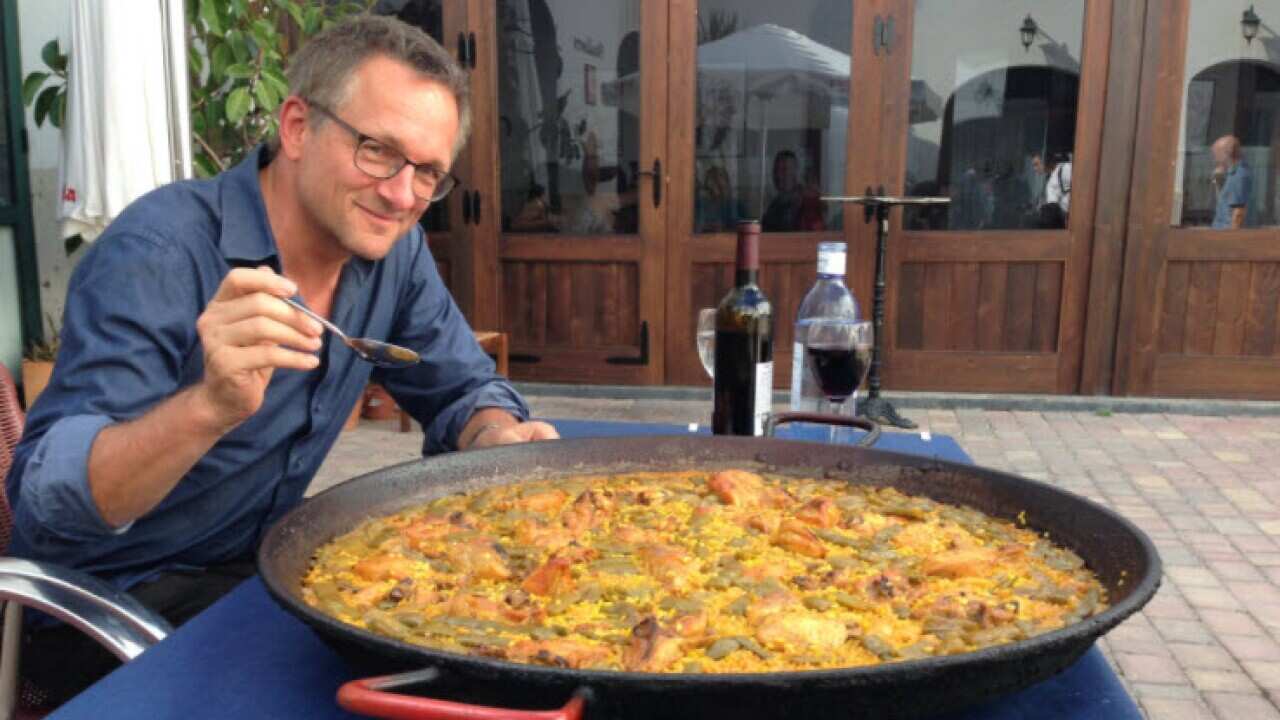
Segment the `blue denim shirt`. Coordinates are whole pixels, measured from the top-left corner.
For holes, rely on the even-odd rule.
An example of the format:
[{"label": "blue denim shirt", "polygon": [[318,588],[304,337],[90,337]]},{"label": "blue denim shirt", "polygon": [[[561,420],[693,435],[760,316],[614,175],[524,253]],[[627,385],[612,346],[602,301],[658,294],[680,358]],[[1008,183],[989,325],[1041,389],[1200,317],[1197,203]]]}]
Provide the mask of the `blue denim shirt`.
[{"label": "blue denim shirt", "polygon": [[[299,502],[371,376],[372,367],[327,334],[319,368],[309,371],[275,370],[261,410],[221,439],[155,508],[121,530],[112,528],[100,517],[87,483],[87,459],[96,435],[106,426],[137,417],[203,376],[203,354],[195,322],[231,268],[267,264],[281,270],[257,175],[266,152],[260,148],[239,165],[213,179],[172,184],[148,194],[127,208],[82,258],[70,281],[59,354],[51,382],[32,408],[5,487],[15,515],[11,555],[54,562],[95,573],[123,589],[165,570],[199,567],[251,556],[268,525]],[[372,375],[425,429],[424,455],[455,449],[460,430],[477,408],[500,407],[523,419],[529,415],[523,399],[495,371],[442,282],[420,229],[414,228],[380,262],[352,258],[344,267],[332,308],[332,320],[353,335],[385,339],[419,351],[425,361],[408,370],[373,370]]]},{"label": "blue denim shirt", "polygon": [[1252,173],[1242,160],[1235,164],[1226,172],[1223,184],[1218,193],[1212,228],[1219,229],[1230,228],[1232,209],[1246,207],[1244,227],[1254,227],[1256,223],[1256,214],[1252,197]]}]

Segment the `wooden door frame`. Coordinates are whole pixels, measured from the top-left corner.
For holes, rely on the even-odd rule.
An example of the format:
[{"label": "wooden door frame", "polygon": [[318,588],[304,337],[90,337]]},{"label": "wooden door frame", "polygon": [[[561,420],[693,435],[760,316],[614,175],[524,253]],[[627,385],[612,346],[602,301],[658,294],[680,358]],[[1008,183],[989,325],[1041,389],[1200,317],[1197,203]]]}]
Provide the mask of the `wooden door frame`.
[{"label": "wooden door frame", "polygon": [[[943,384],[951,384],[960,376],[968,388],[977,390],[1073,393],[1078,390],[1084,349],[1085,305],[1088,298],[1095,214],[1098,204],[1098,186],[1113,17],[1113,0],[1085,0],[1080,75],[1073,160],[1072,205],[1068,230],[960,232],[952,231],[905,231],[901,211],[895,212],[887,255],[889,290],[884,344],[886,385],[896,390],[894,374],[905,372],[938,377]],[[1056,354],[1038,353],[911,350],[895,349],[899,303],[894,290],[900,280],[902,263],[914,260],[969,262],[991,257],[995,253],[1010,262],[1060,261],[1064,264],[1058,327],[1058,350]],[[909,103],[900,101],[885,106],[887,188],[900,191],[905,180]],[[899,12],[903,52],[897,54],[891,88],[897,85],[899,98],[909,98],[915,3],[910,0],[892,0]],[[1031,253],[1026,252],[1026,239],[1042,239],[1048,244]]]},{"label": "wooden door frame", "polygon": [[[703,375],[681,370],[697,359],[691,327],[694,314],[691,269],[695,261],[733,264],[736,253],[736,238],[733,232],[701,233],[693,232],[697,63],[697,24],[686,19],[697,17],[698,0],[670,0],[668,154],[672,181],[666,229],[666,377],[667,384],[711,383]],[[869,250],[874,228],[864,223],[859,207],[845,207],[840,228],[821,232],[772,232],[761,236],[760,259],[762,265],[805,257],[816,267],[818,243],[835,240],[847,243],[849,272],[846,279],[859,300],[869,300],[873,271],[874,247]],[[846,129],[844,189],[851,194],[874,182],[874,158],[879,157],[880,145],[870,140],[857,144],[854,139],[878,137],[880,116],[876,103],[851,101]],[[873,19],[891,0],[854,0],[851,29],[851,98],[881,97],[884,83],[871,43]],[[775,388],[790,372],[779,365],[791,356],[791,347],[780,347],[775,329],[774,362]],[[795,317],[780,316],[775,309],[775,327],[794,324]]]},{"label": "wooden door frame", "polygon": [[[1172,214],[1186,72],[1187,46],[1191,8],[1189,0],[1171,0],[1146,16],[1136,148],[1128,226],[1123,293],[1121,298],[1113,391],[1120,395],[1181,394],[1246,397],[1256,397],[1259,387],[1280,387],[1280,364],[1275,357],[1217,356],[1159,358],[1159,331],[1162,317],[1170,311],[1163,306],[1168,263],[1177,261],[1280,262],[1280,247],[1273,242],[1279,229],[1274,226],[1236,230],[1216,230],[1200,227],[1185,228],[1172,225]],[[1158,371],[1167,380],[1168,388],[1156,382]]]},{"label": "wooden door frame", "polygon": [[[616,376],[630,375],[647,384],[661,384],[665,371],[665,344],[662,329],[665,325],[666,216],[670,202],[666,131],[658,123],[641,121],[640,155],[638,159],[642,169],[649,170],[656,158],[664,168],[663,178],[643,174],[639,187],[640,226],[634,235],[582,236],[531,233],[503,234],[501,226],[501,189],[499,127],[496,100],[498,91],[497,6],[495,0],[466,0],[469,33],[475,36],[476,67],[471,71],[474,107],[472,140],[468,166],[472,189],[480,194],[480,219],[466,226],[467,266],[455,270],[455,277],[473,289],[472,325],[480,330],[502,328],[502,263],[504,259],[571,261],[582,259],[574,244],[600,239],[591,258],[617,262],[635,262],[639,269],[639,320],[649,324],[649,363],[630,373],[628,366],[617,366]],[[641,2],[641,91],[647,118],[667,117],[664,63],[668,41],[668,19],[665,1]],[[654,183],[661,183],[663,203],[655,209],[651,200]],[[575,354],[584,362],[601,353],[589,352]],[[513,347],[513,363],[518,348]]]}]

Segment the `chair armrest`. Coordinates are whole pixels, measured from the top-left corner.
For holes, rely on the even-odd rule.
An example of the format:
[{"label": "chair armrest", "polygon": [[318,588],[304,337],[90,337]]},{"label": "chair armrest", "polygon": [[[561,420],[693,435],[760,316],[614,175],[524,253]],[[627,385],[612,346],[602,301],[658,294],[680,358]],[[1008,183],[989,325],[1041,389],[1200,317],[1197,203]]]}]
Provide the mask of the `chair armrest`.
[{"label": "chair armrest", "polygon": [[126,593],[121,592],[100,579],[83,572],[51,564],[3,556],[0,560],[0,599],[37,609],[80,629],[121,660],[127,662],[167,636],[174,629],[167,621]]}]

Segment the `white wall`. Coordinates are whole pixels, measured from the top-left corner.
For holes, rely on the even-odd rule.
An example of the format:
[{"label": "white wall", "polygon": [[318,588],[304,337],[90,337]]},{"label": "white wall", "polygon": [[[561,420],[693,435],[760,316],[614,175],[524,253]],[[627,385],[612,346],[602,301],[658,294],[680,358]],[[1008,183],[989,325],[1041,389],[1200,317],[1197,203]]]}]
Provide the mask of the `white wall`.
[{"label": "white wall", "polygon": [[[67,258],[56,220],[58,189],[59,132],[47,123],[42,127],[36,128],[32,111],[28,108],[26,123],[29,139],[29,166],[41,302],[43,311],[57,318],[61,317],[69,276],[77,257]],[[50,39],[58,37],[65,53],[68,44],[71,0],[18,0],[19,41],[21,50],[22,75],[46,68],[40,56],[41,50]]]}]

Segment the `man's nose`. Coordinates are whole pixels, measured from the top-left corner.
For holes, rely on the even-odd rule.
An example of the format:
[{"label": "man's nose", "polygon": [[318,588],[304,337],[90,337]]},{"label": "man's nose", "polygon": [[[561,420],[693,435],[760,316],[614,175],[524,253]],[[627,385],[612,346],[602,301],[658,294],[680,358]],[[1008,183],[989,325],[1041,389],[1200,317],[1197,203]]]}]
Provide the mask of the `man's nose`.
[{"label": "man's nose", "polygon": [[380,182],[378,186],[378,193],[394,208],[400,210],[409,210],[416,204],[417,199],[413,192],[413,185],[415,169],[412,165],[406,164],[397,174]]}]

